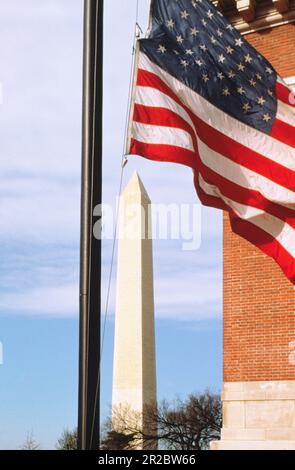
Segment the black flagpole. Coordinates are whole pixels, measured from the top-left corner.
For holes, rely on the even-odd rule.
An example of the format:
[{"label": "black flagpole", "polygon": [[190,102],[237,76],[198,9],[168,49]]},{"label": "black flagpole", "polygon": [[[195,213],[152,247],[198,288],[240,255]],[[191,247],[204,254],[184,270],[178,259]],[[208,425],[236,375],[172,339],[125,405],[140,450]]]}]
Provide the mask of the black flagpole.
[{"label": "black flagpole", "polygon": [[80,263],[80,313],[79,378],[78,438],[78,448],[84,450],[95,450],[99,449],[100,423],[99,382],[100,368],[100,361],[101,277],[101,241],[93,237],[93,229],[95,221],[93,217],[94,208],[101,203],[102,195],[102,113],[103,81],[103,0],[84,0],[84,67],[83,90],[83,125],[82,148],[82,185],[81,208],[81,240]]}]

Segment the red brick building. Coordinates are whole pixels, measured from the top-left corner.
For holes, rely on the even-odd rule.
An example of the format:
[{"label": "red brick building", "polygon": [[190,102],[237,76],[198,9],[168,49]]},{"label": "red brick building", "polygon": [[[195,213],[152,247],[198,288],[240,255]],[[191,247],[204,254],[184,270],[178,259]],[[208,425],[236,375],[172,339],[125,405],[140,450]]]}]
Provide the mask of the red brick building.
[{"label": "red brick building", "polygon": [[[227,215],[224,215],[224,278],[223,283],[224,295],[223,318],[223,409],[224,419],[221,440],[212,444],[212,449],[295,449],[295,292],[293,286],[285,277],[274,261],[263,254],[251,244],[232,233]],[[295,85],[295,1],[283,0],[223,0],[215,2],[232,23],[246,35],[247,40],[269,60],[283,78],[291,85]]]}]

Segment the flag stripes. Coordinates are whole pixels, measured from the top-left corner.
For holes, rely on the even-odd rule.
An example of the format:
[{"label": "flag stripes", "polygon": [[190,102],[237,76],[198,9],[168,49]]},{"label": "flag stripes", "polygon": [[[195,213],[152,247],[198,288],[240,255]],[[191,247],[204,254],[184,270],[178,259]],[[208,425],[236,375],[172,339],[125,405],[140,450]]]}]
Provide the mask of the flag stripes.
[{"label": "flag stripes", "polygon": [[193,170],[196,189],[202,203],[227,210],[230,214],[232,227],[234,231],[259,247],[263,252],[276,260],[290,280],[295,284],[295,155],[294,142],[295,109],[289,102],[290,90],[280,82],[277,83],[278,100],[278,111],[270,136],[241,122],[225,113],[152,62],[143,52],[139,52],[139,61],[134,98],[128,153],[141,155],[152,160],[176,162],[190,166]]}]

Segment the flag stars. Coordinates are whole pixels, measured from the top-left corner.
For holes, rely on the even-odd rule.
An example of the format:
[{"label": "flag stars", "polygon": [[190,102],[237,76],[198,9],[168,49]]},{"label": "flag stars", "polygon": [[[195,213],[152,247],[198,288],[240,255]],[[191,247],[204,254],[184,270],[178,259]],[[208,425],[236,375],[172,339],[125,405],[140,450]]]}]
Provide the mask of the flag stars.
[{"label": "flag stars", "polygon": [[182,10],[180,14],[182,19],[187,20],[190,15],[189,14],[187,11],[188,10]]},{"label": "flag stars", "polygon": [[195,37],[197,36],[198,33],[199,35],[199,31],[196,27],[192,27],[194,28],[191,28],[191,35]]},{"label": "flag stars", "polygon": [[247,103],[244,103],[242,108],[246,114],[249,110],[250,112],[251,107],[249,103],[250,102],[245,102]]},{"label": "flag stars", "polygon": [[235,74],[232,70],[228,73],[228,77],[232,79],[236,77],[236,72]]},{"label": "flag stars", "polygon": [[259,105],[263,106],[266,101],[263,96],[262,96],[258,98],[257,101]]},{"label": "flag stars", "polygon": [[237,65],[239,71],[244,71],[245,69],[245,64],[244,66],[241,62],[239,65],[238,63],[238,67]]},{"label": "flag stars", "polygon": [[180,64],[181,62],[181,65],[185,68],[187,68],[189,64],[187,60],[181,59]]},{"label": "flag stars", "polygon": [[228,88],[229,87],[227,87],[223,89],[222,94],[222,95],[226,97],[230,96],[230,92]]},{"label": "flag stars", "polygon": [[181,62],[181,65],[185,68],[187,68],[189,64],[187,60],[181,59],[180,64]]},{"label": "flag stars", "polygon": [[174,28],[175,24],[175,21],[172,19],[171,19],[167,21],[167,27],[170,28]]},{"label": "flag stars", "polygon": [[[260,60],[254,50],[250,48],[245,40],[231,25],[227,25],[219,21],[219,17],[210,2],[206,3],[199,0],[186,1],[179,0],[171,1],[174,7],[163,11],[164,39],[157,35],[153,37],[160,39],[156,44],[150,41],[151,54],[160,62],[165,71],[174,68],[175,76],[179,75],[179,79],[186,83],[186,77],[190,77],[190,87],[198,92],[203,89],[202,94],[205,98],[211,100],[225,112],[229,112],[243,122],[255,126],[264,131],[268,131],[274,119],[276,98],[275,86],[272,82],[275,72],[271,65],[262,56]],[[215,84],[215,94],[211,88]],[[168,61],[171,53],[172,59]],[[263,90],[264,81],[266,82]]]},{"label": "flag stars", "polygon": [[165,46],[161,45],[160,45],[158,49],[158,52],[163,54],[166,53],[167,50]]},{"label": "flag stars", "polygon": [[242,39],[240,38],[239,38],[235,40],[235,45],[239,47],[242,47],[243,43]]},{"label": "flag stars", "polygon": [[241,85],[238,89],[237,87],[237,92],[241,95],[245,94],[245,90]]}]

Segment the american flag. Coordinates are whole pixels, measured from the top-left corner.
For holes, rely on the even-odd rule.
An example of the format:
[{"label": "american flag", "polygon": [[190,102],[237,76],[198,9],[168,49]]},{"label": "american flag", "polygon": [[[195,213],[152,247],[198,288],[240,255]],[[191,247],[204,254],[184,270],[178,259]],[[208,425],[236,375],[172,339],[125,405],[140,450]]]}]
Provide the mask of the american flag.
[{"label": "american flag", "polygon": [[134,86],[126,154],[140,155],[151,160],[180,163],[193,168],[195,186],[200,200],[203,204],[228,211],[233,231],[248,240],[276,261],[289,279],[295,285],[295,98],[270,63],[249,44],[246,40],[223,16],[209,0],[153,0],[151,8],[151,20],[148,38],[138,41]]}]

